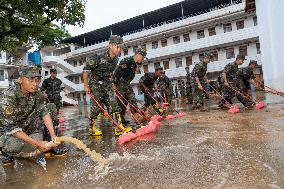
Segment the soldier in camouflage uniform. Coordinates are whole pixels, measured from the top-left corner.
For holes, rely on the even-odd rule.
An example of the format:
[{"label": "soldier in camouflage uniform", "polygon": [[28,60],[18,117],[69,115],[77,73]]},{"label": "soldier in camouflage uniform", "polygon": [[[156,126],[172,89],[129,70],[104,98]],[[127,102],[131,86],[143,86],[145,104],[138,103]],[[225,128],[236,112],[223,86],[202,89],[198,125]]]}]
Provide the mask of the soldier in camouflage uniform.
[{"label": "soldier in camouflage uniform", "polygon": [[186,90],[185,92],[186,88],[185,87],[185,83],[182,79],[179,84],[180,94],[181,94],[181,98],[184,98],[186,94]]},{"label": "soldier in camouflage uniform", "polygon": [[[91,93],[98,101],[101,105],[105,105],[111,114],[113,118],[124,130],[118,130],[115,127],[115,135],[120,135],[131,130],[131,128],[124,128],[122,124],[122,120],[120,112],[123,112],[117,102],[116,96],[112,88],[113,82],[113,72],[118,62],[118,57],[121,53],[123,40],[120,36],[110,36],[109,44],[106,50],[102,53],[96,54],[89,60],[87,62],[83,72],[84,91],[89,94]],[[91,127],[89,131],[90,135],[98,136],[103,135],[101,131],[97,129],[97,119],[100,113],[103,113],[96,104],[91,100]]]},{"label": "soldier in camouflage uniform", "polygon": [[[253,71],[256,66],[257,66],[257,62],[253,60],[251,60],[248,66],[248,67],[241,68],[238,70],[236,75],[237,79],[237,83],[236,87],[244,93],[245,95],[250,97],[251,98],[252,98],[248,90],[250,84],[256,85],[255,84],[254,80],[255,78]],[[246,98],[240,94],[238,92],[237,94],[237,98],[242,100],[239,101],[246,107],[253,105],[253,102],[248,100],[248,98]]]},{"label": "soldier in camouflage uniform", "polygon": [[[4,91],[0,98],[0,149],[4,157],[3,164],[6,165],[13,163],[14,161],[13,155],[16,155],[23,151],[24,146],[36,148],[40,149],[43,152],[48,151],[52,148],[46,146],[47,141],[42,140],[42,133],[45,125],[49,132],[51,140],[54,140],[56,136],[54,131],[51,117],[47,108],[43,101],[42,93],[38,89],[40,82],[40,69],[33,67],[22,67],[20,71],[20,76],[15,85],[10,87]],[[35,137],[36,133],[38,137]]]},{"label": "soldier in camouflage uniform", "polygon": [[[221,99],[220,103],[219,101],[219,106],[220,108],[224,108],[225,106],[223,105],[227,102],[226,101],[230,103],[230,104],[234,104],[232,102],[233,97],[236,95],[233,89],[231,88],[235,88],[237,85],[237,78],[238,66],[243,64],[244,60],[245,60],[245,56],[241,55],[238,55],[235,61],[226,65],[223,71],[222,77],[224,82],[223,86],[222,87],[222,92],[224,99]],[[242,102],[242,98],[238,98],[238,100]]]},{"label": "soldier in camouflage uniform", "polygon": [[47,95],[47,98],[50,103],[54,103],[56,106],[58,111],[59,111],[61,104],[62,96],[61,98],[60,93],[64,88],[64,86],[61,80],[56,77],[57,75],[57,70],[55,69],[50,69],[51,76],[43,81],[41,89],[41,91]]},{"label": "soldier in camouflage uniform", "polygon": [[171,83],[171,81],[166,75],[164,71],[161,76],[156,82],[157,88],[163,98],[166,99],[166,102],[171,103],[172,97],[172,92],[173,94]]},{"label": "soldier in camouflage uniform", "polygon": [[193,98],[193,104],[192,108],[194,109],[196,108],[201,110],[199,111],[203,111],[207,110],[204,108],[204,86],[205,82],[208,83],[209,83],[209,81],[206,76],[207,70],[207,65],[210,61],[210,59],[212,56],[213,55],[209,53],[205,53],[204,56],[203,61],[195,65],[193,70],[191,74],[191,82]]},{"label": "soldier in camouflage uniform", "polygon": [[151,73],[153,72],[146,73],[140,78],[139,82],[139,86],[141,90],[144,94],[145,106],[147,108],[149,108],[150,105],[152,105],[156,112],[160,115],[164,115],[165,111],[165,110],[159,107],[158,106],[153,98],[154,96],[154,87],[155,83],[160,76],[162,75],[163,69],[162,67],[158,67],[155,69],[155,73]]},{"label": "soldier in camouflage uniform", "polygon": [[[144,49],[140,48],[137,48],[134,56],[123,58],[117,66],[114,72],[114,83],[120,92],[127,101],[137,107],[137,102],[135,96],[135,94],[130,83],[134,79],[137,69],[139,69],[138,66],[140,66],[146,57],[147,53]],[[121,114],[122,116],[122,121],[123,123],[127,123],[124,118],[126,109],[124,105],[122,104],[120,100],[118,100],[118,102],[122,110]],[[135,111],[134,109],[130,107],[131,111],[134,115]],[[126,106],[128,104],[125,100],[121,99]]]},{"label": "soldier in camouflage uniform", "polygon": [[191,81],[191,76],[190,71],[188,65],[185,69],[187,74],[186,75],[186,96],[188,101],[187,104],[192,104],[193,102],[192,92]]}]

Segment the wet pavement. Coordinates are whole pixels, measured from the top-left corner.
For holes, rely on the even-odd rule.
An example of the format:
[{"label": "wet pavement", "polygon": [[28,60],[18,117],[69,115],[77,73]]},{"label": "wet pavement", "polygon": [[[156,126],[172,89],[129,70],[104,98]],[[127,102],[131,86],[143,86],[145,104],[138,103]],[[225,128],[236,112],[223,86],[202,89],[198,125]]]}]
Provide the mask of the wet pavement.
[{"label": "wet pavement", "polygon": [[[103,130],[105,134],[101,137],[89,137],[88,130],[87,108],[70,107],[63,110],[66,121],[62,126],[62,135],[77,137],[91,148],[102,154],[110,163],[106,168],[100,167],[81,151],[71,144],[64,144],[69,150],[68,157],[56,159],[48,159],[47,173],[32,161],[18,159],[14,167],[0,167],[1,176],[0,183],[2,188],[27,188],[31,189],[44,188],[103,188],[182,188],[211,188],[215,189],[222,188],[284,188],[284,108],[283,104],[269,106],[259,111],[253,110],[246,110],[238,114],[229,114],[225,111],[218,110],[212,105],[211,111],[202,113],[184,110],[188,113],[186,117],[163,123],[156,133],[138,139],[123,146],[119,146],[109,127],[105,126]],[[188,108],[184,105],[178,108]]]}]

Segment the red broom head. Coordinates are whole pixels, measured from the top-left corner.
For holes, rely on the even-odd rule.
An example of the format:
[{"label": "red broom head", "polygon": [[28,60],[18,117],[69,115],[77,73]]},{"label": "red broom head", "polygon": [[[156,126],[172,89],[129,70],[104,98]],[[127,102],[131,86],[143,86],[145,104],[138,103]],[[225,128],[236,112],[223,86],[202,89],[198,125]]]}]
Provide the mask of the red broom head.
[{"label": "red broom head", "polygon": [[150,118],[152,122],[153,121],[158,121],[162,120],[162,116],[158,115],[155,115]]},{"label": "red broom head", "polygon": [[235,114],[240,112],[240,110],[238,106],[234,105],[233,106],[232,105],[228,111],[230,113]]},{"label": "red broom head", "polygon": [[181,112],[176,116],[179,117],[183,117],[187,115],[185,114],[187,113]]},{"label": "red broom head", "polygon": [[256,106],[256,110],[259,110],[265,107],[265,103],[263,102],[259,102]]},{"label": "red broom head", "polygon": [[165,119],[167,120],[171,120],[176,118],[176,116],[172,115],[167,115]]},{"label": "red broom head", "polygon": [[127,133],[125,133],[119,137],[119,144],[123,144],[130,141],[135,139],[136,137],[137,139],[137,135],[135,133],[131,132]]},{"label": "red broom head", "polygon": [[170,104],[168,103],[164,103],[160,105],[164,108],[170,106]]},{"label": "red broom head", "polygon": [[59,115],[63,114],[63,112],[59,111],[61,112],[58,112]]}]

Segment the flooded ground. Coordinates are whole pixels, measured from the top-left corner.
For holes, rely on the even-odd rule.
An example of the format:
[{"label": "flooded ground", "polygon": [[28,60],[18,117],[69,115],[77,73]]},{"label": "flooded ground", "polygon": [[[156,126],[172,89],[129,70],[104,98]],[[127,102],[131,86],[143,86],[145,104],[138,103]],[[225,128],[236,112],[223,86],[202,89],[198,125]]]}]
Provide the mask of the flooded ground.
[{"label": "flooded ground", "polygon": [[146,188],[217,188],[284,188],[284,108],[283,104],[269,106],[259,111],[253,110],[247,110],[235,115],[229,114],[225,111],[221,111],[212,105],[211,111],[203,113],[186,110],[188,106],[182,105],[187,113],[186,117],[163,123],[158,132],[138,139],[123,146],[119,146],[109,127],[105,126],[103,130],[105,134],[101,137],[92,137],[88,135],[87,108],[67,108],[63,110],[66,121],[62,128],[62,134],[75,137],[83,141],[87,146],[103,155],[109,162],[108,167],[100,167],[81,151],[71,144],[64,144],[69,150],[67,158],[48,159],[47,172],[45,172],[33,162],[25,160],[17,160],[14,167],[0,168],[2,188],[27,188],[31,189],[44,188],[70,188],[74,189],[81,188]]}]

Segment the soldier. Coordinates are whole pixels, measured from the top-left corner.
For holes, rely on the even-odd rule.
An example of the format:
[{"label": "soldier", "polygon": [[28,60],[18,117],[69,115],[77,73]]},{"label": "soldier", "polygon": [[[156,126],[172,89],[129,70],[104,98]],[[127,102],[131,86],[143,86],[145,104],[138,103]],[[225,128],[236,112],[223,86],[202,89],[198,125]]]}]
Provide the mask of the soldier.
[{"label": "soldier", "polygon": [[[256,61],[252,60],[249,63],[248,67],[240,68],[237,73],[236,75],[237,79],[237,88],[243,92],[247,97],[252,98],[248,91],[250,84],[256,85],[254,80],[255,78],[253,71],[257,65],[258,65]],[[240,94],[238,92],[237,97],[240,101],[245,107],[249,107],[254,104],[253,103],[253,102],[248,100],[248,98],[246,98]]]},{"label": "soldier", "polygon": [[186,94],[185,87],[185,82],[182,80],[181,79],[179,87],[181,96],[181,98],[184,98]]},{"label": "soldier", "polygon": [[192,92],[191,81],[191,76],[190,71],[188,66],[185,68],[186,72],[186,95],[188,102],[187,100],[187,104],[192,104],[193,102]]},{"label": "soldier", "polygon": [[43,102],[42,94],[38,89],[41,79],[40,69],[33,67],[22,67],[20,70],[18,82],[4,91],[0,98],[0,149],[4,158],[2,162],[5,166],[14,163],[14,155],[18,155],[23,150],[24,146],[31,148],[38,148],[40,151],[45,152],[56,146],[46,147],[48,142],[43,140],[42,134],[44,126],[48,129],[51,140],[54,140],[56,136],[53,127],[52,119],[46,106]]},{"label": "soldier", "polygon": [[[140,66],[146,57],[147,53],[144,49],[140,48],[137,48],[134,56],[123,58],[117,66],[114,72],[114,83],[120,92],[124,97],[126,100],[132,104],[137,107],[137,103],[136,101],[135,94],[130,83],[134,78],[136,72],[138,68],[139,70],[138,66]],[[124,124],[128,122],[126,122],[124,117],[126,109],[124,105],[118,99],[118,102],[122,110],[121,114],[122,116],[122,121]],[[121,99],[126,106],[128,102],[126,102],[122,99]],[[135,112],[132,108],[130,109],[132,113],[136,113]]]},{"label": "soldier", "polygon": [[152,72],[146,73],[140,78],[139,82],[139,86],[144,94],[145,106],[147,108],[149,108],[150,105],[152,105],[156,112],[160,115],[164,115],[165,111],[165,110],[159,107],[158,106],[153,98],[154,98],[154,85],[157,79],[162,75],[163,69],[162,67],[158,67],[155,69],[155,73],[150,73]]},{"label": "soldier", "polygon": [[[126,132],[131,131],[131,128],[124,128],[122,122],[121,114],[122,110],[118,104],[114,91],[112,90],[113,82],[113,72],[118,62],[118,57],[121,53],[123,41],[122,37],[112,35],[110,37],[109,44],[107,48],[104,52],[100,54],[96,54],[89,60],[87,62],[83,72],[84,90],[87,94],[92,94],[98,100],[101,105],[105,105],[107,107],[113,118],[123,129],[123,130],[114,129],[115,135],[118,136]],[[102,112],[96,104],[91,100],[91,127],[89,130],[90,135],[98,136],[103,135],[101,131],[97,129],[96,125],[99,114]]]},{"label": "soldier", "polygon": [[57,109],[58,113],[61,105],[62,96],[61,98],[60,93],[64,88],[64,86],[61,80],[57,78],[57,70],[55,69],[50,69],[50,72],[51,76],[43,81],[41,88],[41,90],[45,95],[46,93],[47,98],[50,103],[54,103],[56,105]]},{"label": "soldier", "polygon": [[205,107],[204,106],[204,86],[205,82],[208,83],[209,83],[209,81],[206,76],[207,70],[207,65],[210,61],[210,58],[214,56],[213,55],[209,53],[204,53],[204,56],[203,61],[195,65],[193,70],[191,74],[191,82],[193,98],[193,104],[192,108],[194,109],[196,108],[201,110],[199,111],[206,111]]},{"label": "soldier", "polygon": [[[224,108],[225,106],[223,105],[227,102],[226,101],[233,105],[232,100],[232,99],[235,95],[235,93],[233,89],[232,88],[236,87],[237,83],[237,78],[238,66],[243,64],[245,57],[244,55],[238,55],[235,61],[226,65],[223,71],[222,78],[224,82],[224,83],[222,87],[222,91],[224,99],[221,99],[220,103],[219,101],[219,106],[220,108]],[[243,100],[237,96],[239,101]]]},{"label": "soldier", "polygon": [[171,81],[166,75],[164,71],[161,76],[162,77],[159,77],[157,81],[156,82],[156,83],[158,90],[163,98],[167,101],[165,102],[171,103],[172,95],[173,91],[172,90]]}]

